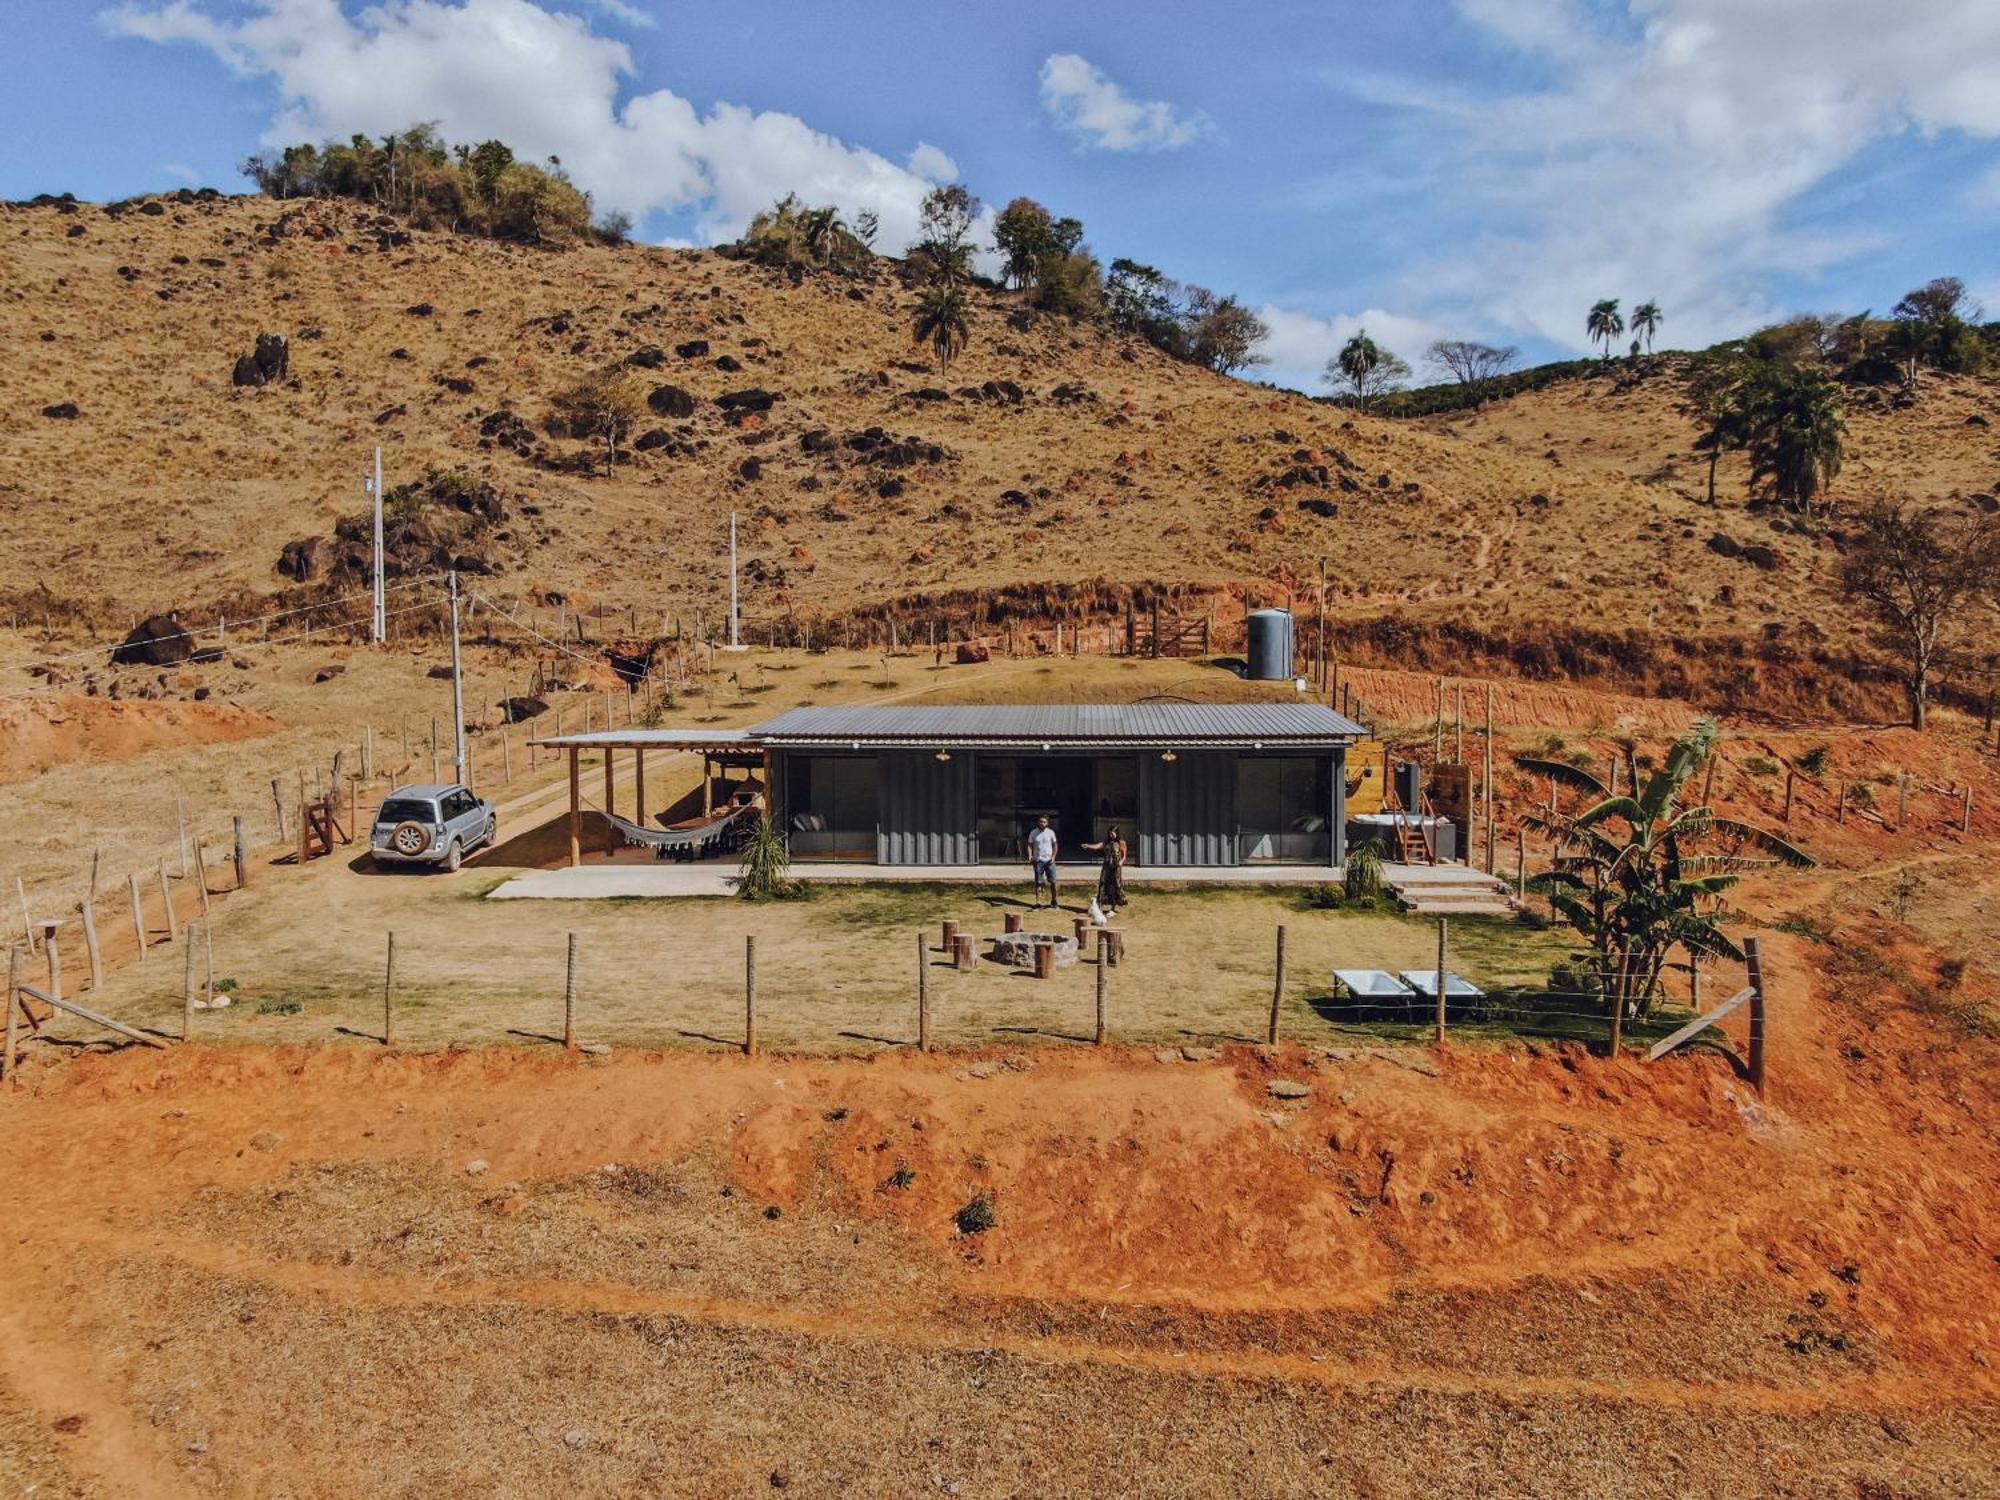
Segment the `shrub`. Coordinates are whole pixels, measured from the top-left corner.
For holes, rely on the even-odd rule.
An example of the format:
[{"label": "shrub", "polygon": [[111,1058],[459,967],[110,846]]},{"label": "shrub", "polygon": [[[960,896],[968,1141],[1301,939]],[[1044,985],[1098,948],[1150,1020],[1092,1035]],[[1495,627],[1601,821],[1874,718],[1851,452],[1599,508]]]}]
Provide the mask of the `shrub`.
[{"label": "shrub", "polygon": [[1762,776],[1770,776],[1778,774],[1782,768],[1777,761],[1765,756],[1752,756],[1743,763],[1744,770],[1751,775]]},{"label": "shrub", "polygon": [[982,1190],[959,1209],[954,1216],[954,1223],[961,1234],[973,1235],[985,1232],[997,1226],[997,1218],[990,1193]]},{"label": "shrub", "polygon": [[789,878],[790,854],[783,834],[766,811],[759,819],[743,851],[737,883],[738,894],[744,899],[753,901],[801,899],[804,894],[803,884]]},{"label": "shrub", "polygon": [[1822,775],[1828,766],[1830,754],[1830,746],[1822,744],[1812,747],[1799,756],[1797,763],[1798,768],[1809,776],[1816,778]]},{"label": "shrub", "polygon": [[1372,840],[1364,840],[1349,850],[1344,870],[1344,895],[1347,900],[1358,902],[1372,902],[1380,899],[1384,892],[1383,861],[1378,845]]},{"label": "shrub", "polygon": [[1304,889],[1299,900],[1305,910],[1332,910],[1341,908],[1346,900],[1343,888],[1326,883],[1320,883]]}]

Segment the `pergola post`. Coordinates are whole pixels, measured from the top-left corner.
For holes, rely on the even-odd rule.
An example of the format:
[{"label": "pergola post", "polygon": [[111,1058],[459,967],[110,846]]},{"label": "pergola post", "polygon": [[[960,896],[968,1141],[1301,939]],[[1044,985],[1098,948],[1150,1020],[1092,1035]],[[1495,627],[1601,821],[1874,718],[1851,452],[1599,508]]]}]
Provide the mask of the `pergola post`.
[{"label": "pergola post", "polygon": [[580,866],[580,774],[578,749],[573,745],[568,748],[569,769],[569,862],[571,867]]},{"label": "pergola post", "polygon": [[634,746],[635,764],[635,791],[636,803],[634,821],[644,827],[647,820],[647,807],[645,791],[644,758],[644,749],[640,746]]},{"label": "pergola post", "polygon": [[709,752],[705,748],[701,754],[701,814],[706,818],[712,811],[711,800],[712,796]]},{"label": "pergola post", "polygon": [[606,816],[605,849],[607,853],[615,852],[618,846],[618,836],[616,828],[610,821],[615,812],[614,776],[615,772],[614,751],[611,743],[605,743],[603,754],[604,792],[604,811]]}]

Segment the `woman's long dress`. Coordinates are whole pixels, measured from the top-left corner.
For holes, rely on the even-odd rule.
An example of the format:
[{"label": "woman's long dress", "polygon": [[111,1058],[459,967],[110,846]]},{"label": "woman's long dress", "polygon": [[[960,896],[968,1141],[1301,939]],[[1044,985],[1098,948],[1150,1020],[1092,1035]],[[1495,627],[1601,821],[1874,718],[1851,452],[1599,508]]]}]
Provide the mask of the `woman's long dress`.
[{"label": "woman's long dress", "polygon": [[1098,905],[1106,909],[1122,907],[1126,904],[1126,895],[1122,879],[1122,874],[1126,851],[1122,841],[1107,843],[1104,849],[1097,894]]}]

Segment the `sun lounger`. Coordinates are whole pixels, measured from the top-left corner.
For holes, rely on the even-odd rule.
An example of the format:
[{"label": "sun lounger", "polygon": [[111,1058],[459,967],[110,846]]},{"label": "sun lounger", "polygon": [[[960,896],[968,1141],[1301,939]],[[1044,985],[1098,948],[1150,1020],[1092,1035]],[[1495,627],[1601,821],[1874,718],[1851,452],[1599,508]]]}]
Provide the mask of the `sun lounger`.
[{"label": "sun lounger", "polygon": [[[1437,991],[1436,970],[1402,971],[1401,977],[1417,994],[1435,999]],[[1483,991],[1452,971],[1446,971],[1446,988],[1447,998],[1481,998]]]},{"label": "sun lounger", "polygon": [[1413,992],[1404,981],[1391,972],[1377,969],[1334,969],[1333,976],[1354,998],[1393,1000],[1410,998]]}]

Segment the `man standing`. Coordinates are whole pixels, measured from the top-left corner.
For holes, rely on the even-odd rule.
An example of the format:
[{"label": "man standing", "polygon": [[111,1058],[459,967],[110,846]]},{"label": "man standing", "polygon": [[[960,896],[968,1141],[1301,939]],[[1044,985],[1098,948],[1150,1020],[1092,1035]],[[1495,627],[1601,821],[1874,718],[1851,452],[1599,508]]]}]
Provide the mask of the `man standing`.
[{"label": "man standing", "polygon": [[1038,817],[1036,827],[1029,833],[1028,842],[1032,862],[1035,891],[1035,908],[1040,908],[1042,888],[1045,882],[1049,893],[1049,904],[1053,907],[1057,905],[1057,882],[1055,862],[1058,850],[1058,840],[1047,815]]}]

